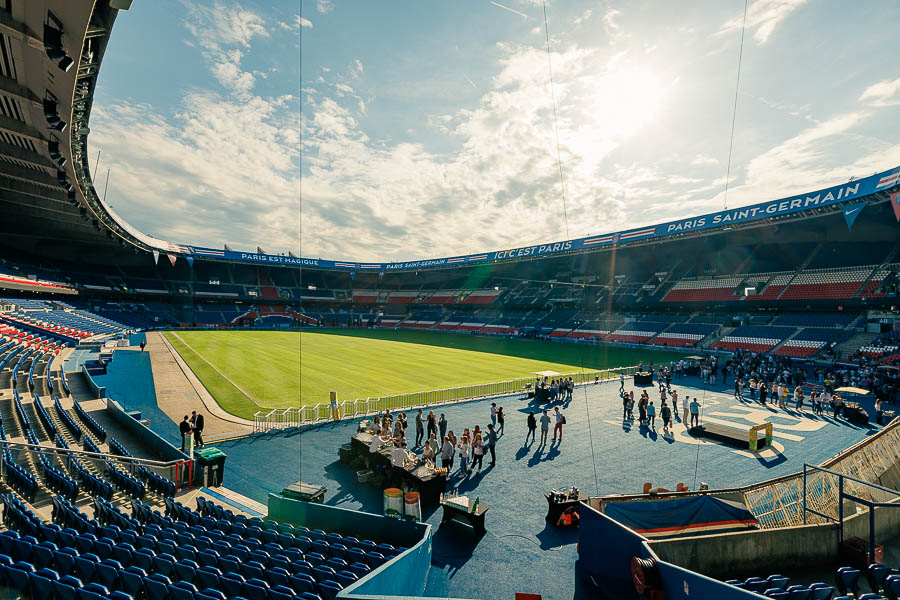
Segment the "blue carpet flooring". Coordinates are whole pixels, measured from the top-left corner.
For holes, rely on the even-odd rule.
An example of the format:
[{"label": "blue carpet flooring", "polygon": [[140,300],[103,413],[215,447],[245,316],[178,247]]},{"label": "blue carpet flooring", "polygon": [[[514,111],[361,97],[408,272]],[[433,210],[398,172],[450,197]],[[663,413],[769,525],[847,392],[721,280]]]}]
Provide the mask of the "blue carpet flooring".
[{"label": "blue carpet flooring", "polygon": [[[772,410],[735,401],[722,385],[703,390],[696,377],[674,382],[679,394],[704,397],[704,419],[746,424],[770,418],[775,426],[776,449],[754,455],[712,442],[696,443],[677,422],[674,435],[664,436],[659,418],[656,431],[622,421],[622,406],[616,383],[579,388],[564,412],[567,419],[561,444],[524,444],[527,410],[536,407],[520,396],[499,401],[507,415],[505,433],[497,445],[497,464],[465,479],[453,479],[459,492],[477,496],[490,507],[486,520],[488,534],[476,541],[455,526],[439,528],[441,510],[427,510],[423,516],[434,526],[433,563],[427,586],[427,595],[482,598],[509,597],[512,592],[541,593],[545,599],[592,598],[575,573],[577,534],[546,525],[546,490],[574,485],[591,495],[639,492],[646,481],[672,490],[680,481],[694,488],[704,481],[714,488],[752,483],[801,470],[803,462],[819,463],[875,431],[830,419]],[[299,479],[327,486],[326,504],[379,513],[382,509],[381,490],[357,483],[352,469],[338,462],[337,447],[348,442],[357,422],[322,425],[302,432]],[[295,479],[290,469],[259,467],[260,454],[249,447],[264,444],[261,440],[250,445],[236,462],[250,461],[251,466],[238,472],[236,486],[258,484],[265,489],[277,489]],[[454,432],[479,424],[483,429],[489,422],[490,399],[440,408]],[[296,439],[275,437],[265,444],[266,461],[295,463]],[[648,388],[655,403],[659,404],[656,390]],[[241,492],[258,499],[261,495],[237,488]],[[232,476],[233,462],[225,476]]]}]

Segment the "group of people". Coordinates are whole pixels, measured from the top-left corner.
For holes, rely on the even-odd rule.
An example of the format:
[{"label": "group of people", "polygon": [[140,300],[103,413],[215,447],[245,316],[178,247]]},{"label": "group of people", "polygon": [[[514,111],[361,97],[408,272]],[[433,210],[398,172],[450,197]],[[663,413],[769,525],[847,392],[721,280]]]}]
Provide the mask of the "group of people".
[{"label": "group of people", "polygon": [[567,378],[551,379],[545,376],[535,380],[534,389],[535,397],[538,402],[554,402],[558,400],[564,402],[572,400],[575,384],[572,377]]},{"label": "group of people", "polygon": [[505,415],[502,407],[492,402],[490,412],[491,421],[484,430],[477,424],[472,429],[465,427],[459,437],[449,428],[444,412],[437,416],[431,409],[426,416],[423,409],[418,409],[415,419],[416,436],[412,448],[408,446],[406,431],[408,424],[406,413],[400,413],[395,420],[388,409],[374,417],[366,430],[374,435],[370,444],[370,452],[377,452],[385,443],[393,444],[392,465],[404,467],[418,459],[417,449],[421,450],[421,459],[427,464],[436,465],[439,457],[441,468],[447,469],[448,475],[452,474],[458,456],[459,468],[455,474],[464,478],[474,471],[481,471],[485,454],[490,454],[490,467],[496,464],[496,445],[505,428]]},{"label": "group of people", "polygon": [[[546,445],[550,422],[555,419],[552,442],[562,441],[563,426],[566,422],[566,418],[557,405],[554,409],[554,415],[553,420],[548,414],[547,408],[543,409],[540,417],[541,433],[541,439],[540,446]],[[538,421],[534,411],[532,409],[527,418],[527,424],[528,430],[525,440],[526,446],[530,436],[532,444],[535,440],[535,437]]]},{"label": "group of people", "polygon": [[[679,417],[679,395],[677,391],[661,381],[659,388],[660,403],[658,408],[652,401],[647,390],[642,391],[637,403],[639,424],[648,426],[652,430],[656,430],[656,419],[657,415],[662,419],[664,435],[673,432],[672,428],[676,421],[681,421],[688,428],[698,426],[701,405],[696,397],[692,400],[686,393],[681,400],[682,417]],[[623,384],[620,388],[620,394],[623,404],[623,421],[634,421],[635,390],[626,391]]]},{"label": "group of people", "polygon": [[187,448],[187,437],[189,434],[193,435],[194,444],[195,448],[202,448],[204,444],[202,434],[205,422],[204,415],[200,414],[196,411],[192,411],[191,416],[184,415],[183,420],[179,425],[181,437],[181,451],[185,452]]}]

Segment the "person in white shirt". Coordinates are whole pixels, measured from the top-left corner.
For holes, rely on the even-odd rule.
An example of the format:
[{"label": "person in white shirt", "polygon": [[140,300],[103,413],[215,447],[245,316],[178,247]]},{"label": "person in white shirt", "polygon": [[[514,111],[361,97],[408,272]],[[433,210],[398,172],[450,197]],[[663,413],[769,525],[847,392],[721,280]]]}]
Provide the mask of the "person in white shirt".
[{"label": "person in white shirt", "polygon": [[544,445],[547,440],[547,436],[549,429],[549,425],[551,420],[547,413],[545,408],[542,415],[539,420],[541,425],[541,440],[540,445]]},{"label": "person in white shirt", "polygon": [[381,427],[379,415],[375,415],[373,420],[369,424],[367,430],[370,433],[375,433],[379,431]]},{"label": "person in white shirt", "polygon": [[369,453],[377,453],[381,446],[385,441],[380,435],[376,433],[373,437],[370,443],[369,448]]},{"label": "person in white shirt", "polygon": [[687,425],[689,422],[689,417],[690,397],[686,394],[682,400],[683,417],[682,422]]},{"label": "person in white shirt", "polygon": [[406,442],[402,442],[401,446],[397,447],[392,451],[391,458],[392,466],[396,467],[405,468],[406,462],[410,459],[406,447]]}]

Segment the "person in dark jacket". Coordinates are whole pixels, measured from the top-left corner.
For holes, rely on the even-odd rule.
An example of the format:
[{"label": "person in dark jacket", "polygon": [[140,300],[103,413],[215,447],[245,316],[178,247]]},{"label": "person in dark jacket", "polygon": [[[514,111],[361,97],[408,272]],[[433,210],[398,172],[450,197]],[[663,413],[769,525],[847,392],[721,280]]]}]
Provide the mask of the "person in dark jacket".
[{"label": "person in dark jacket", "polygon": [[534,442],[536,432],[537,424],[535,416],[534,411],[530,411],[527,420],[528,432],[526,436],[525,444],[529,443],[528,442],[528,437],[531,436],[531,441]]},{"label": "person in dark jacket", "polygon": [[202,436],[202,432],[204,428],[205,420],[203,415],[196,412],[198,411],[193,411],[192,416],[190,420],[195,442],[197,448],[202,448],[204,444]]},{"label": "person in dark jacket", "polygon": [[191,424],[189,421],[189,415],[184,415],[183,421],[179,425],[181,436],[181,451],[185,453],[186,447],[186,435],[191,433],[192,429]]}]

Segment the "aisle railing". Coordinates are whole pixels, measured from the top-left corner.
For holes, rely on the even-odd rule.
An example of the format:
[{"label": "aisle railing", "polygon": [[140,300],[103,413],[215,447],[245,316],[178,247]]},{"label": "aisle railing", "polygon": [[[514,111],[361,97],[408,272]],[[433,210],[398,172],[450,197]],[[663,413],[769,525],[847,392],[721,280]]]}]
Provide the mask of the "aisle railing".
[{"label": "aisle railing", "polygon": [[[375,414],[388,409],[392,411],[413,409],[485,398],[525,393],[536,381],[535,376],[504,381],[378,397],[342,401],[338,403],[339,415],[341,419]],[[265,432],[290,428],[327,421],[336,418],[329,403],[255,412],[254,417],[254,433]],[[630,378],[637,370],[637,365],[603,370],[582,371],[557,375],[552,378],[572,378],[576,386],[616,380],[622,375]]]}]

